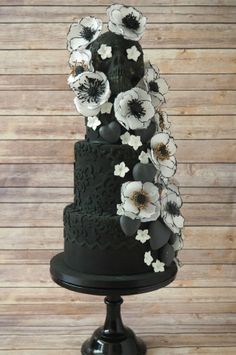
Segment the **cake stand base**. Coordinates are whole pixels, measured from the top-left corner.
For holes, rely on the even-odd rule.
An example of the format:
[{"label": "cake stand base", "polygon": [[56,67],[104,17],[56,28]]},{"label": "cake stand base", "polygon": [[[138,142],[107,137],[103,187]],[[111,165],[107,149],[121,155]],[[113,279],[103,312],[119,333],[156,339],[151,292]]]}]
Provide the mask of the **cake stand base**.
[{"label": "cake stand base", "polygon": [[164,273],[156,273],[152,272],[144,274],[116,276],[102,275],[90,275],[79,272],[68,267],[64,261],[64,252],[56,255],[51,260],[50,267],[51,276],[54,282],[63,287],[76,292],[97,295],[106,295],[104,301],[106,305],[106,319],[104,325],[95,330],[92,336],[83,343],[81,350],[82,355],[142,355],[146,354],[146,346],[142,339],[138,338],[131,329],[123,325],[120,308],[123,301],[121,295],[129,295],[149,292],[166,286],[175,279],[177,272],[176,264],[172,263]]},{"label": "cake stand base", "polygon": [[103,327],[96,329],[91,338],[87,340],[83,343],[81,351],[83,355],[142,355],[146,354],[146,345],[140,338],[136,337],[135,333],[129,328],[124,326],[121,319],[120,310],[120,306],[123,301],[121,297],[109,297],[109,296],[105,298],[105,302],[107,305],[107,314],[105,323]]}]

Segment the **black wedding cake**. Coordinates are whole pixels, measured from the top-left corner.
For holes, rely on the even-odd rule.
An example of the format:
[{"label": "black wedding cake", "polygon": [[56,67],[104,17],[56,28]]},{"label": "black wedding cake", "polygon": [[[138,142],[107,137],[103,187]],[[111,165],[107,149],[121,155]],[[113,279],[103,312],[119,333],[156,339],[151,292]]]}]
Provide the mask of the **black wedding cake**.
[{"label": "black wedding cake", "polygon": [[183,245],[182,229],[183,219],[180,210],[182,203],[178,188],[173,181],[177,165],[175,155],[176,145],[170,131],[170,123],[166,112],[161,110],[168,88],[166,81],[161,77],[158,68],[144,60],[144,54],[139,41],[146,27],[146,18],[136,8],[115,4],[107,8],[108,22],[108,31],[104,30],[101,20],[91,16],[85,17],[70,26],[67,39],[67,44],[70,55],[69,64],[72,71],[67,81],[75,94],[74,103],[79,114],[85,117],[86,129],[85,139],[77,142],[74,147],[75,162],[74,167],[74,202],[64,208],[64,261],[69,268],[85,274],[115,276],[154,273],[158,280],[173,264],[180,265],[177,254]]}]

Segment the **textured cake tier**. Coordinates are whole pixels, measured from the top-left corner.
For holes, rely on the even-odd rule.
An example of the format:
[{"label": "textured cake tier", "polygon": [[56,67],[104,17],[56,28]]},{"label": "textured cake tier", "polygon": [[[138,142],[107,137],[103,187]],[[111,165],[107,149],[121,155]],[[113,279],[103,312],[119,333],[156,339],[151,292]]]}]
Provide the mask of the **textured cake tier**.
[{"label": "textured cake tier", "polygon": [[[76,207],[83,213],[105,215],[115,215],[117,210],[116,204],[120,203],[121,184],[129,180],[133,180],[132,173],[132,168],[138,160],[139,150],[136,151],[131,147],[127,145],[117,144],[92,143],[85,141],[78,141],[75,145],[75,164],[74,168],[75,198]],[[114,175],[114,169],[115,165],[119,164],[123,161],[130,170],[123,178]]]},{"label": "textured cake tier", "polygon": [[150,272],[150,268],[144,263],[144,254],[148,249],[148,245],[142,244],[133,237],[129,237],[125,236],[120,227],[119,216],[100,216],[92,214],[88,214],[82,213],[76,208],[75,204],[70,204],[64,210],[64,248],[65,262],[72,268],[81,272],[94,274],[111,275],[124,275]]}]

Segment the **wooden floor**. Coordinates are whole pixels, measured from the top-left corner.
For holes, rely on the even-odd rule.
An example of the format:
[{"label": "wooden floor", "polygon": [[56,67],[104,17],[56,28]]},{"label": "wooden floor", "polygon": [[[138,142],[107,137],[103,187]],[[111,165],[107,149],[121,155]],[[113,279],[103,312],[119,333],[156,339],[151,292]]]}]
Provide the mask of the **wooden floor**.
[{"label": "wooden floor", "polygon": [[[65,41],[69,25],[74,19],[88,15],[94,15],[107,21],[105,12],[108,0],[0,0],[0,355],[78,355],[83,341],[104,321],[105,309],[102,297],[77,294],[58,287],[49,277],[49,259],[63,248],[62,210],[73,198],[73,143],[84,136],[84,121],[77,115],[73,102],[73,95],[67,87],[66,78],[69,72],[67,64],[68,58]],[[129,0],[123,2],[139,7],[148,18],[148,26],[142,41],[146,59],[159,66],[161,72],[171,86],[167,98],[166,109],[172,121],[172,132],[178,144],[177,158],[179,163],[176,179],[180,185],[184,203],[183,212],[186,218],[185,245],[180,257],[184,264],[175,282],[161,290],[145,294],[124,297],[123,312],[124,323],[134,329],[148,344],[148,355],[236,355],[236,296],[235,179],[236,85],[236,0]]]}]

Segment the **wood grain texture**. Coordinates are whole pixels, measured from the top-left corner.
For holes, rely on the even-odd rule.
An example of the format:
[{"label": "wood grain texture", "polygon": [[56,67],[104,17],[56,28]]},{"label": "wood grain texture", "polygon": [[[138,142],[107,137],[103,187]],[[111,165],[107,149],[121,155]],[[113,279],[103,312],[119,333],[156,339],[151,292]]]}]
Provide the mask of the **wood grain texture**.
[{"label": "wood grain texture", "polygon": [[[11,140],[17,139],[21,140],[28,139],[75,139],[79,140],[84,138],[85,128],[84,118],[80,116],[0,116],[0,139]],[[171,129],[172,135],[177,139],[233,139],[236,135],[236,116],[203,116],[205,115],[197,116],[183,116],[169,116],[169,120],[172,122]],[[67,129],[65,132],[65,125]]]},{"label": "wood grain texture", "polygon": [[[13,17],[15,23],[43,22],[52,23],[71,23],[80,17],[91,16],[99,17],[103,22],[107,22],[106,7],[104,6],[94,6],[90,7],[78,6],[70,6],[65,7],[57,6],[50,7],[46,6],[37,6],[37,12],[34,6],[29,6],[25,7],[19,6],[5,6],[1,8],[0,17],[0,22],[7,23],[12,23]],[[149,23],[208,23],[234,23],[236,15],[236,8],[228,7],[228,8],[216,6],[195,6],[175,6],[174,9],[170,6],[145,6],[144,13]]]},{"label": "wood grain texture", "polygon": [[[148,25],[141,41],[143,48],[236,48],[236,24],[187,24],[156,24]],[[5,23],[7,24],[0,24],[0,49],[66,49],[66,42],[65,38],[69,28],[68,24],[35,23],[25,24]]]},{"label": "wood grain texture", "polygon": [[[213,73],[219,74],[220,73],[236,73],[236,63],[235,61],[236,49],[146,49],[144,51],[145,59],[150,61],[159,67],[162,73],[204,73],[208,74]],[[4,50],[0,51],[0,74],[69,74],[68,61],[68,52],[65,50],[51,50],[50,48],[43,50]]]},{"label": "wood grain texture", "polygon": [[[35,163],[37,160],[37,163],[74,163],[74,145],[75,141],[71,140],[22,140],[24,141],[18,140],[13,141],[11,140],[7,140],[3,141],[0,141],[0,163]],[[235,140],[212,140],[210,146],[208,140],[178,140],[176,142],[178,147],[176,157],[180,163],[187,163],[194,162],[198,163],[202,162],[209,163],[234,163],[236,158],[235,149]]]},{"label": "wood grain texture", "polygon": [[[167,355],[165,354],[174,355],[214,355],[220,355],[223,353],[226,355],[235,355],[236,347],[205,347],[207,346],[201,347],[187,347],[181,348],[171,347],[163,347],[165,346],[154,349],[148,348],[147,355]],[[7,350],[0,350],[0,354],[5,355],[28,355],[28,350],[11,350],[5,349]],[[56,350],[44,349],[43,352],[44,355],[62,355],[58,349]],[[63,355],[78,355],[78,349],[63,349]],[[35,355],[42,355],[42,350],[30,349],[30,354]]]},{"label": "wood grain texture", "polygon": [[[63,208],[65,207],[65,203],[22,203],[18,204],[4,203],[4,207],[0,216],[0,226],[5,227],[49,227],[61,227],[63,223],[62,216]],[[236,225],[236,204],[215,204],[185,203],[182,210],[186,220],[186,225],[214,225],[225,226],[229,225],[233,226]],[[21,218],[23,214],[24,218]]]},{"label": "wood grain texture", "polygon": [[[78,116],[78,112],[77,112],[73,102],[74,95],[72,91],[36,91],[38,92],[30,91],[5,91],[7,92],[0,91],[0,115],[74,115]],[[234,115],[236,110],[236,91],[171,91],[166,94],[166,99],[168,103],[163,105],[163,109],[167,109],[168,114],[173,115]]]},{"label": "wood grain texture", "polygon": [[[74,199],[73,191],[73,187],[69,188],[63,188],[58,187],[46,188],[41,187],[37,188],[16,188],[10,187],[6,188],[0,187],[0,203],[31,203],[35,202],[39,203],[61,202],[68,203]],[[217,188],[211,187],[213,188],[206,187],[204,188],[192,187],[188,188],[181,188],[180,190],[183,202],[194,203],[231,203],[236,202],[236,188]]]},{"label": "wood grain texture", "polygon": [[[59,0],[0,0],[0,224],[0,355],[71,355],[78,354],[81,344],[104,319],[104,309],[101,297],[73,293],[59,287],[51,280],[49,272],[49,259],[63,248],[62,212],[66,204],[73,200],[73,143],[84,136],[84,121],[77,113],[73,104],[73,96],[66,83],[69,71],[66,47],[66,35],[70,22],[79,17],[93,15],[100,17],[106,22],[105,10],[111,2],[104,0],[94,1]],[[148,343],[148,355],[222,355],[232,355],[236,353],[236,307],[235,266],[236,260],[235,195],[235,162],[236,66],[236,5],[235,0],[129,0],[126,4],[141,6],[140,10],[148,17],[148,28],[142,40],[145,58],[160,68],[161,73],[169,83],[170,91],[167,96],[166,109],[172,122],[172,133],[178,144],[178,169],[174,181],[179,184],[184,202],[183,212],[186,218],[184,248],[179,255],[184,265],[179,271],[176,281],[164,289],[144,294],[125,297],[123,308],[124,322],[135,330]]]},{"label": "wood grain texture", "polygon": [[[236,90],[236,74],[185,74],[174,74],[162,73],[165,77],[171,90],[199,90],[203,91],[214,90]],[[24,74],[8,75],[0,74],[0,90],[6,91],[7,90],[14,90],[12,91],[21,90],[25,91],[27,90],[40,91],[45,90],[47,91],[55,90],[71,91],[67,83],[67,79],[68,75],[62,74],[56,74],[52,75],[46,74]],[[69,68],[68,70],[67,69],[69,75]]]},{"label": "wood grain texture", "polygon": [[[34,164],[14,164],[8,163],[6,164],[1,164],[0,185],[4,187],[73,187],[73,164]],[[228,163],[220,164],[189,163],[183,164],[179,163],[175,179],[176,183],[182,186],[189,187],[197,186],[202,187],[209,186],[214,187],[236,187],[234,176],[235,170],[234,164],[226,164]]]},{"label": "wood grain texture", "polygon": [[[16,251],[26,249],[31,250],[39,249],[45,251],[53,249],[61,250],[63,247],[63,231],[62,227],[58,228],[59,227],[23,227],[19,228],[11,226],[12,227],[4,227],[0,229],[1,233],[0,237],[1,249],[6,250],[12,249]],[[208,249],[215,250],[220,249],[224,250],[231,249],[236,249],[236,228],[231,226],[186,226],[184,230],[185,239],[184,240],[185,249],[191,249],[204,250]]]}]

